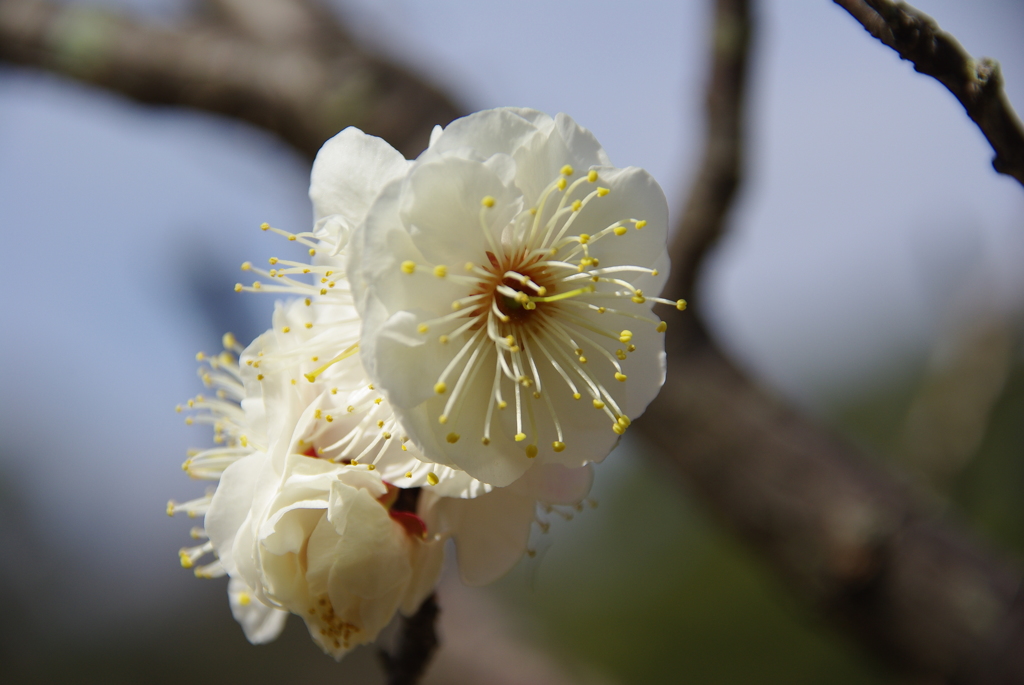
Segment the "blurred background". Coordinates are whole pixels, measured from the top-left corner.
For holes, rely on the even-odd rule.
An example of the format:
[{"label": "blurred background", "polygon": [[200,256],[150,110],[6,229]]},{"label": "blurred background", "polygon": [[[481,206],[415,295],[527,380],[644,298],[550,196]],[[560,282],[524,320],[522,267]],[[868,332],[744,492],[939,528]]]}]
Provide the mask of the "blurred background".
[{"label": "blurred background", "polygon": [[[194,354],[217,349],[224,330],[246,342],[268,326],[273,297],[233,293],[241,261],[292,256],[285,241],[257,230],[262,220],[296,232],[309,227],[308,161],[279,140],[237,121],[189,110],[147,106],[50,74],[0,63],[0,242],[5,259],[0,410],[0,570],[5,609],[0,618],[0,679],[4,682],[379,682],[374,652],[364,648],[336,665],[313,645],[296,619],[272,646],[250,647],[229,613],[225,580],[198,580],[177,564],[192,521],[166,518],[164,503],[203,491],[179,470],[187,447],[209,444],[204,428],[184,426],[173,407],[199,390]],[[737,363],[769,387],[877,451],[939,506],[956,511],[986,537],[1019,556],[1024,549],[1024,358],[1024,197],[1016,183],[991,171],[989,146],[948,92],[898,59],[830,1],[779,0],[759,5],[751,80],[747,174],[727,238],[707,261],[693,300]],[[436,683],[903,683],[790,595],[782,583],[646,458],[643,443],[629,439],[597,470],[596,503],[535,541],[538,553],[491,589],[466,590],[449,574],[440,592],[443,648],[427,680]],[[706,2],[477,2],[466,0],[332,0],[331,5],[366,48],[400,62],[448,92],[468,111],[510,104],[569,114],[596,134],[615,164],[644,166],[661,181],[677,219],[701,144],[709,16]],[[1017,0],[917,1],[973,53],[1001,61],[1011,102],[1024,108],[1024,4]],[[104,5],[156,22],[183,22],[196,6],[182,0],[108,0]]]}]

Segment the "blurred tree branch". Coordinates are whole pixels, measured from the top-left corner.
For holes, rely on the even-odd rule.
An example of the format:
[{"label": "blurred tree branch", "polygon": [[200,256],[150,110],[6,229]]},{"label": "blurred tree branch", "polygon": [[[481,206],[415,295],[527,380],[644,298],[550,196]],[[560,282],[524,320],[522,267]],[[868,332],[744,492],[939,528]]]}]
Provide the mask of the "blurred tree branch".
[{"label": "blurred tree branch", "polygon": [[[1024,601],[1018,595],[1022,573],[993,552],[982,548],[971,534],[922,505],[909,486],[830,430],[778,402],[729,362],[708,334],[698,314],[669,313],[670,381],[637,427],[662,450],[660,458],[736,532],[765,556],[801,596],[850,630],[866,646],[904,671],[941,683],[1024,683]],[[333,17],[310,0],[209,0],[193,24],[172,28],[148,26],[104,11],[37,0],[0,0],[0,59],[49,69],[145,102],[191,106],[242,119],[271,130],[308,155],[343,126],[352,124],[381,136],[412,157],[421,150],[434,123],[446,123],[459,113],[447,98],[403,70],[359,50]],[[668,291],[674,296],[691,294],[704,256],[722,234],[741,177],[745,80],[752,26],[749,0],[717,0],[710,80],[708,85],[706,150],[671,251],[675,267]],[[974,63],[951,37],[913,9],[881,0],[837,0],[874,34],[953,90],[997,150],[996,168],[1024,182],[1020,126],[1005,100],[994,63]]]},{"label": "blurred tree branch", "polygon": [[436,631],[437,619],[440,611],[435,594],[428,596],[414,615],[400,618],[401,625],[393,652],[389,653],[382,650],[379,654],[386,673],[388,685],[415,685],[420,679],[434,655],[439,643]]},{"label": "blurred tree branch", "polygon": [[208,0],[205,13],[186,26],[169,27],[148,25],[100,8],[38,0],[0,0],[0,59],[31,66],[42,67],[148,103],[189,106],[245,120],[272,131],[311,158],[325,140],[349,124],[386,139],[406,154],[415,155],[425,146],[433,125],[446,123],[460,113],[447,97],[406,71],[358,49],[327,10],[307,0]]},{"label": "blurred tree branch", "polygon": [[933,19],[906,3],[889,0],[833,0],[847,11],[874,37],[897,52],[902,59],[910,61],[918,72],[931,76],[940,82],[957,98],[988,140],[996,154],[992,164],[997,172],[1011,176],[1024,186],[1024,127],[1005,96],[999,63],[986,57],[975,61],[952,35],[941,30]]},{"label": "blurred tree branch", "polygon": [[[864,645],[898,669],[937,683],[1024,683],[1024,610],[1018,597],[1022,574],[990,550],[983,549],[969,532],[926,507],[909,486],[880,468],[878,462],[828,429],[775,400],[729,362],[706,332],[698,312],[668,314],[670,375],[665,389],[636,425],[661,449],[659,457],[748,543],[760,551],[790,582],[796,592],[828,617],[845,626]],[[700,169],[690,190],[678,233],[671,248],[674,270],[667,292],[689,295],[704,257],[722,233],[741,177],[745,72],[753,23],[750,0],[716,0],[712,56],[706,103],[706,143]]]}]

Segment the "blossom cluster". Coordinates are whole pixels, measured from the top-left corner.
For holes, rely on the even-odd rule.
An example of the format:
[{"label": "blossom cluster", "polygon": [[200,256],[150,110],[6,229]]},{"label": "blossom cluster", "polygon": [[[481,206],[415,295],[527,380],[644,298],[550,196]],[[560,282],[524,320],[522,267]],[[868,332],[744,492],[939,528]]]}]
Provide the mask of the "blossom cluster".
[{"label": "blossom cluster", "polygon": [[323,145],[314,162],[310,190],[315,216],[313,231],[294,233],[261,226],[309,248],[309,262],[271,258],[269,271],[242,264],[260,279],[235,290],[281,293],[270,329],[244,348],[229,334],[219,355],[201,358],[201,376],[211,393],[189,400],[187,421],[213,424],[215,447],[191,453],[183,467],[191,477],[218,482],[207,496],[167,508],[206,518],[192,531],[199,544],[180,550],[181,563],[203,577],[229,576],[229,605],[251,643],[274,640],[290,612],[303,617],[314,640],[334,658],[374,638],[396,613],[412,614],[433,590],[440,572],[446,539],[453,539],[461,577],[469,584],[487,584],[507,572],[527,551],[532,530],[546,528],[545,512],[583,502],[592,486],[593,464],[602,461],[665,381],[664,324],[651,310],[656,302],[686,307],[657,297],[668,275],[666,199],[657,183],[641,168],[615,168],[591,133],[563,114],[553,118],[532,110],[505,108],[476,113],[434,130],[428,149],[412,162],[381,140],[349,127]]}]

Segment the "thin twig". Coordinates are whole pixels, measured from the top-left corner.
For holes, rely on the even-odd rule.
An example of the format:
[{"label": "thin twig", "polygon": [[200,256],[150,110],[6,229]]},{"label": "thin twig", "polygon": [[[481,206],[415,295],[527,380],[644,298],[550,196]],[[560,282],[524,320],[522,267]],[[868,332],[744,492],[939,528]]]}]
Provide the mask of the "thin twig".
[{"label": "thin twig", "polygon": [[380,654],[381,661],[385,669],[388,685],[415,685],[424,673],[439,644],[436,629],[437,618],[440,613],[435,594],[431,594],[423,603],[413,616],[402,618],[398,637],[394,652],[390,654],[382,650]]},{"label": "thin twig", "polygon": [[940,82],[960,101],[969,116],[978,126],[996,153],[992,165],[997,172],[1011,176],[1024,186],[1024,128],[1005,95],[999,63],[986,57],[976,61],[952,35],[940,29],[933,19],[906,3],[887,0],[833,0],[847,11],[874,37],[897,52],[902,59],[910,61],[918,72],[931,76]]}]

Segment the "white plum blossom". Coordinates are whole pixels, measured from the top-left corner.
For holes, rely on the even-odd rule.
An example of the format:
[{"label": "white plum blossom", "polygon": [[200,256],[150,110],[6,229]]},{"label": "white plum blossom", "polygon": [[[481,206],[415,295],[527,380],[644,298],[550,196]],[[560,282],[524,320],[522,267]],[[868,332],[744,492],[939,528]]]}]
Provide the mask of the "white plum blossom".
[{"label": "white plum blossom", "polygon": [[[376,471],[387,483],[406,488],[422,487],[417,510],[432,537],[455,539],[461,575],[470,585],[486,584],[505,574],[526,552],[534,524],[544,530],[546,523],[537,511],[561,505],[577,505],[588,495],[593,476],[591,467],[568,468],[558,465],[546,465],[506,488],[492,488],[456,470],[426,461],[406,439],[386,400],[365,375],[358,351],[319,370],[316,376],[302,370],[331,354],[330,349],[348,349],[355,341],[355,335],[325,338],[332,347],[323,349],[325,325],[305,326],[312,312],[302,299],[277,305],[273,329],[259,338],[242,354],[242,373],[248,387],[245,405],[250,413],[259,404],[261,414],[286,418],[274,431],[285,429],[292,435],[292,452]],[[344,305],[335,304],[317,310],[318,295],[312,297],[313,312],[329,312]]]},{"label": "white plum blossom", "polygon": [[642,168],[615,168],[591,133],[561,113],[553,118],[532,110],[505,108],[476,113],[435,131],[428,148],[414,163],[405,160],[384,142],[349,128],[327,143],[317,156],[310,195],[336,207],[337,221],[352,232],[348,271],[363,327],[359,345],[364,364],[421,454],[495,486],[510,486],[534,464],[559,464],[573,468],[603,459],[661,388],[665,375],[663,324],[651,311],[668,274],[666,200],[658,184]]},{"label": "white plum blossom", "polygon": [[[183,467],[192,477],[220,481],[213,495],[182,504],[169,503],[168,512],[206,513],[205,528],[192,529],[194,536],[209,540],[181,551],[182,564],[205,578],[230,574],[229,597],[232,612],[253,644],[275,639],[289,612],[300,615],[323,650],[339,659],[352,646],[372,640],[398,609],[411,614],[432,590],[440,569],[444,538],[454,538],[463,579],[475,585],[490,582],[507,572],[526,551],[533,526],[545,529],[547,524],[537,509],[579,504],[590,491],[591,468],[546,467],[508,488],[491,488],[458,471],[420,460],[399,439],[400,431],[387,403],[367,379],[356,351],[314,373],[302,369],[319,364],[318,346],[340,338],[343,350],[351,347],[352,332],[344,333],[344,307],[332,302],[318,308],[298,299],[276,308],[273,328],[241,352],[241,368],[231,353],[241,350],[231,335],[224,337],[228,351],[209,359],[200,374],[215,396],[196,396],[188,405],[200,412],[186,420],[213,424],[218,446],[192,454]],[[210,563],[195,565],[211,551],[216,558]],[[340,330],[329,331],[325,317]],[[390,480],[408,486],[399,490]]]},{"label": "white plum blossom", "polygon": [[[168,514],[181,509],[192,515],[205,512],[205,527],[193,529],[193,537],[209,539],[180,553],[182,564],[203,577],[231,576],[228,592],[231,610],[252,643],[264,643],[277,637],[289,612],[303,617],[315,642],[337,659],[353,646],[373,640],[399,609],[412,614],[436,584],[443,552],[440,535],[428,535],[426,525],[416,513],[416,501],[400,498],[398,489],[382,480],[380,473],[363,466],[318,458],[312,444],[302,449],[295,430],[304,408],[244,395],[243,375],[233,357],[227,352],[211,359],[202,377],[217,393],[215,398],[200,396],[188,403],[201,412],[189,419],[212,423],[220,446],[191,455],[183,466],[193,477],[220,481],[211,496],[179,505],[170,502]],[[212,551],[215,561],[196,566],[196,562]]]}]

